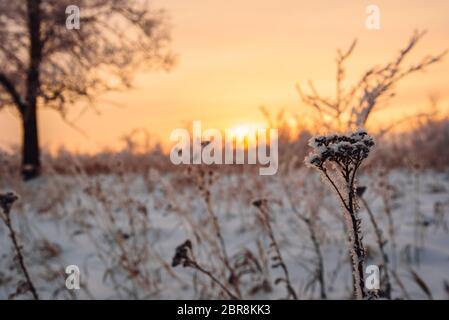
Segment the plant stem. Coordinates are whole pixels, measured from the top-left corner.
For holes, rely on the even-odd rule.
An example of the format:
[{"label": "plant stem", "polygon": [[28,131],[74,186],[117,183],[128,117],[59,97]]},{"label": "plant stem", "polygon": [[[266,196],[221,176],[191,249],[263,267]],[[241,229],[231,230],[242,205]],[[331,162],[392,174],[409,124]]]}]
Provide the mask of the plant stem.
[{"label": "plant stem", "polygon": [[32,282],[25,264],[20,245],[19,245],[15,231],[12,225],[10,217],[9,212],[5,212],[4,217],[5,215],[4,221],[9,231],[9,234],[16,252],[16,253],[21,270],[24,275],[29,289],[33,296],[34,300],[39,300],[39,297],[35,288],[35,287]]},{"label": "plant stem", "polygon": [[235,300],[239,300],[239,298],[227,289],[225,285],[224,285],[210,272],[199,265],[196,261],[190,260],[189,263],[190,266],[196,269],[206,275],[213,281],[220,286],[221,289],[226,292],[231,299]]},{"label": "plant stem", "polygon": [[361,200],[364,206],[367,210],[371,223],[373,226],[375,233],[379,249],[381,253],[382,263],[384,268],[385,282],[385,295],[387,299],[391,299],[391,283],[389,274],[388,261],[388,257],[384,249],[385,241],[383,240],[382,233],[374,217],[374,215],[367,203],[363,197],[359,197]]}]

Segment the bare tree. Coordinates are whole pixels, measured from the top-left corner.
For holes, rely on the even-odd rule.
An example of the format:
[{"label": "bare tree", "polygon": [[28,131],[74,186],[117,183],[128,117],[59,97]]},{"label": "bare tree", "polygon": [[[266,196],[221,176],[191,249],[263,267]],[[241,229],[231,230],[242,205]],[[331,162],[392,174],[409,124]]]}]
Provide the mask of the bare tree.
[{"label": "bare tree", "polygon": [[[67,108],[79,102],[92,107],[97,96],[106,92],[130,87],[133,73],[139,68],[157,69],[170,67],[174,63],[174,58],[169,49],[170,35],[165,13],[161,10],[152,10],[146,0],[16,0],[18,1],[0,1],[0,107],[15,107],[22,121],[23,135],[22,174],[25,179],[36,177],[40,173],[39,145],[37,119],[37,110],[41,107],[47,107],[58,111],[66,120]],[[65,9],[70,5],[76,5],[80,10],[80,29],[67,29],[66,22],[69,17]]]},{"label": "bare tree", "polygon": [[425,34],[425,31],[415,31],[405,48],[401,50],[396,58],[386,64],[372,67],[365,72],[358,82],[346,88],[343,85],[346,73],[345,63],[355,49],[356,41],[351,44],[347,51],[337,50],[336,66],[336,84],[335,97],[331,98],[324,97],[318,93],[313,83],[309,80],[310,93],[305,93],[298,84],[297,90],[302,100],[307,106],[311,107],[317,112],[318,118],[316,123],[327,130],[335,130],[340,132],[358,127],[363,126],[367,123],[369,116],[385,104],[389,98],[393,96],[395,87],[401,79],[415,72],[425,70],[428,66],[441,60],[447,51],[437,55],[429,55],[424,57],[417,63],[404,66],[404,60],[415,47]]}]

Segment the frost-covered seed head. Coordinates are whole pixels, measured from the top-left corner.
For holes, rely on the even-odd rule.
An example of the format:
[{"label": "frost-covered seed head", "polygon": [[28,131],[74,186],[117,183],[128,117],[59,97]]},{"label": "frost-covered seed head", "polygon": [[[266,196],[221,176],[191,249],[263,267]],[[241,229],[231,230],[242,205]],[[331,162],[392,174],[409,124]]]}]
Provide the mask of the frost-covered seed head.
[{"label": "frost-covered seed head", "polygon": [[345,134],[334,134],[314,136],[309,140],[309,144],[314,150],[306,157],[305,162],[308,166],[322,169],[326,161],[350,165],[360,163],[363,159],[367,158],[371,148],[374,146],[374,140],[364,129],[359,129],[351,133]]}]

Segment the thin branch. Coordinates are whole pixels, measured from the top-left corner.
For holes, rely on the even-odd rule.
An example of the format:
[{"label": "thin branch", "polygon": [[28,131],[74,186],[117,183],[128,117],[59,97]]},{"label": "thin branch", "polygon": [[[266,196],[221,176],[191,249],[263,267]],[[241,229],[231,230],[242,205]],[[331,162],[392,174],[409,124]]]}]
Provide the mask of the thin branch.
[{"label": "thin branch", "polygon": [[25,111],[26,110],[26,106],[17,90],[16,89],[14,85],[8,78],[4,73],[0,72],[0,83],[4,88],[10,95],[13,101],[22,115]]}]

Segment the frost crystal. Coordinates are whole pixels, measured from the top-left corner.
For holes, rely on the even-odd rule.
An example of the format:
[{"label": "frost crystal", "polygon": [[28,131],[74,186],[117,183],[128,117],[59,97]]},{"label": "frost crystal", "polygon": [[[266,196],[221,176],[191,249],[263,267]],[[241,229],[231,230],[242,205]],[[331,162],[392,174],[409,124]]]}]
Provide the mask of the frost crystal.
[{"label": "frost crystal", "polygon": [[309,141],[309,146],[313,147],[313,151],[306,157],[305,162],[308,166],[322,169],[326,161],[334,162],[341,165],[354,165],[361,162],[363,159],[367,158],[371,148],[374,146],[374,140],[364,129],[359,129],[351,133],[345,134],[332,134],[324,136],[320,135],[312,137]]}]

